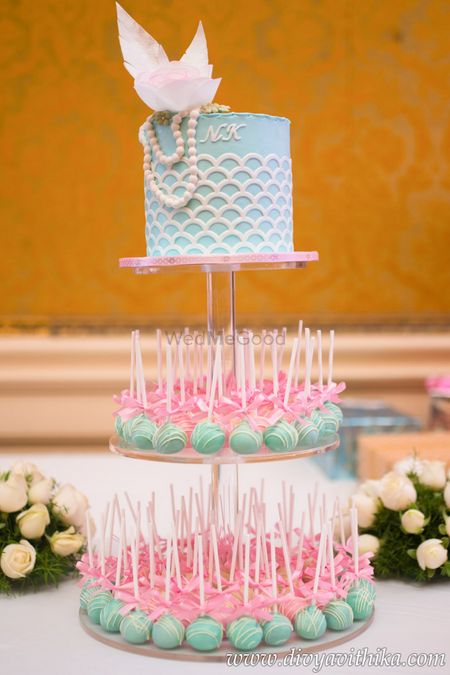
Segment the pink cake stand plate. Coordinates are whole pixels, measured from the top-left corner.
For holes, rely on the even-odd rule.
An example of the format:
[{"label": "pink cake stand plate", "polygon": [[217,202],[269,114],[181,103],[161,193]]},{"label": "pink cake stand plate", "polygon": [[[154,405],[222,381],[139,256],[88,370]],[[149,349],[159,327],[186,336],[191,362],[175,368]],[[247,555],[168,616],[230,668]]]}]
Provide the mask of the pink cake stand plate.
[{"label": "pink cake stand plate", "polygon": [[148,274],[171,271],[194,271],[208,272],[258,270],[279,269],[296,269],[305,267],[308,262],[318,261],[319,255],[317,251],[304,252],[299,250],[298,252],[282,253],[277,254],[271,253],[224,255],[197,255],[153,257],[137,257],[121,258],[118,265],[122,268],[129,268],[140,274]]}]

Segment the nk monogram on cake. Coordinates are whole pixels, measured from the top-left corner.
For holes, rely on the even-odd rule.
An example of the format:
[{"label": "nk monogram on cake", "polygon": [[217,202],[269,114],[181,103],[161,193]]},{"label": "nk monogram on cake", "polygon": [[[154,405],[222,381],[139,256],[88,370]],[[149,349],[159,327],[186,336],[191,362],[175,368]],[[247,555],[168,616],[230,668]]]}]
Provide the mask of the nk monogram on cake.
[{"label": "nk monogram on cake", "polygon": [[167,256],[213,254],[278,253],[293,251],[292,196],[292,180],[289,137],[289,122],[286,118],[244,113],[202,114],[197,111],[175,114],[170,125],[158,124],[150,117],[140,129],[140,139],[144,146],[145,199],[147,256]]}]

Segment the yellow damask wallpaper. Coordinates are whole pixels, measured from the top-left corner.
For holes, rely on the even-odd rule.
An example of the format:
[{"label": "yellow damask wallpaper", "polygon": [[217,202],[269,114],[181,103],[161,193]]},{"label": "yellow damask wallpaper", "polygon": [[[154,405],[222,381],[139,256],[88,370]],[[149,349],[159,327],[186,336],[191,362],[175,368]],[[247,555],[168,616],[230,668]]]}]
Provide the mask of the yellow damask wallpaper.
[{"label": "yellow damask wallpaper", "polygon": [[[123,0],[123,6],[163,44],[172,58],[179,58],[192,38],[198,19],[203,19],[216,76],[224,77],[216,99],[234,109],[285,115],[291,118],[296,248],[319,249],[322,261],[303,272],[254,273],[239,277],[241,312],[298,313],[363,317],[441,317],[449,312],[450,182],[449,59],[450,3],[446,0],[176,0]],[[117,268],[118,256],[145,254],[141,148],[136,133],[148,111],[133,91],[132,80],[123,68],[118,44],[114,0],[0,0],[1,155],[2,283],[0,313],[11,321],[83,317],[88,321],[110,322],[122,316],[199,314],[203,306],[203,279],[195,275],[139,278]]]}]

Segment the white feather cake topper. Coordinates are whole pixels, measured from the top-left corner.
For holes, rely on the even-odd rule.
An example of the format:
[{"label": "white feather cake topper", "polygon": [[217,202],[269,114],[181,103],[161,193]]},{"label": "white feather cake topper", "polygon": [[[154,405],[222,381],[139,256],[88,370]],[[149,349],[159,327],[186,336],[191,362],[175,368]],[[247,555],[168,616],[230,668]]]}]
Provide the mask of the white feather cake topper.
[{"label": "white feather cake topper", "polygon": [[170,61],[161,45],[138,24],[117,2],[119,39],[125,67],[135,80],[135,89],[142,100],[153,110],[176,112],[189,110],[211,102],[222,79],[212,79],[212,66],[208,62],[208,53],[206,39],[201,21],[191,43],[179,61]]}]

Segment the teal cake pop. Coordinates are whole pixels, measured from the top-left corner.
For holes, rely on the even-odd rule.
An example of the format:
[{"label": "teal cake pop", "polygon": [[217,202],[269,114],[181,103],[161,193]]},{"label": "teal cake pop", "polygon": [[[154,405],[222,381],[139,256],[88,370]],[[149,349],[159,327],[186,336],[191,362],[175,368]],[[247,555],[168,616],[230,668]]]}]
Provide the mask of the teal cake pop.
[{"label": "teal cake pop", "polygon": [[343,600],[332,600],[322,609],[326,619],[327,626],[330,630],[341,631],[348,629],[352,625],[354,617],[352,607]]},{"label": "teal cake pop", "polygon": [[141,418],[146,416],[142,413],[130,419],[123,422],[121,429],[121,436],[126,444],[132,444],[134,431],[137,426],[138,428]]},{"label": "teal cake pop", "polygon": [[119,611],[124,607],[124,603],[117,599],[113,599],[103,607],[100,614],[100,625],[105,631],[113,633],[119,632],[121,623],[123,619],[123,615]]},{"label": "teal cake pop", "polygon": [[308,640],[314,640],[319,638],[326,632],[327,625],[325,617],[322,611],[314,604],[313,604],[301,610],[296,614],[294,625],[295,631],[299,637]]},{"label": "teal cake pop", "polygon": [[265,445],[273,452],[279,453],[282,452],[288,452],[292,450],[296,447],[298,440],[298,433],[295,427],[286,421],[282,419],[271,426],[267,427],[264,431],[263,436]]},{"label": "teal cake pop", "polygon": [[144,414],[142,414],[135,418],[131,436],[131,443],[138,448],[144,450],[152,450],[154,446],[152,441],[157,430],[157,425]]},{"label": "teal cake pop", "polygon": [[308,418],[300,417],[294,423],[298,435],[297,448],[306,449],[313,448],[317,445],[319,438],[319,431],[316,425]]},{"label": "teal cake pop", "polygon": [[100,591],[101,591],[101,586],[95,583],[95,579],[89,577],[84,583],[82,587],[80,594],[80,607],[85,610],[87,609],[87,605],[91,597],[92,597]]},{"label": "teal cake pop", "polygon": [[157,430],[153,437],[153,445],[157,452],[161,454],[174,454],[182,450],[187,445],[187,437],[184,431],[178,426],[169,422],[167,422]]},{"label": "teal cake pop", "polygon": [[319,431],[319,442],[334,434],[337,433],[339,427],[338,422],[336,418],[332,413],[316,410],[312,412],[311,418],[312,422],[316,425]]},{"label": "teal cake pop", "polygon": [[344,416],[342,410],[339,406],[334,403],[330,401],[328,401],[324,403],[324,407],[333,415],[335,416],[337,420],[339,425],[341,425],[343,421]]},{"label": "teal cake pop", "polygon": [[201,454],[206,455],[210,455],[216,453],[224,446],[225,440],[225,434],[222,428],[219,424],[208,421],[198,422],[193,431],[191,437],[191,444],[194,449]]},{"label": "teal cake pop", "polygon": [[163,614],[153,626],[152,633],[152,638],[155,645],[163,649],[173,649],[179,647],[183,641],[185,632],[183,624],[175,617],[170,614]]},{"label": "teal cake pop", "polygon": [[100,618],[101,612],[106,604],[112,601],[112,594],[108,591],[102,591],[92,596],[87,603],[87,613],[89,618],[96,624],[100,624]]},{"label": "teal cake pop", "polygon": [[125,641],[132,644],[143,644],[149,640],[152,632],[152,622],[146,613],[140,610],[135,610],[126,615],[123,619],[120,625],[120,632]]},{"label": "teal cake pop", "polygon": [[373,584],[367,580],[361,579],[354,582],[349,588],[346,601],[349,604],[353,611],[354,619],[358,621],[367,619],[372,614],[376,592]]},{"label": "teal cake pop", "polygon": [[229,443],[232,450],[238,454],[246,455],[255,453],[262,447],[263,437],[260,431],[252,428],[248,422],[244,420],[232,430],[229,439]]},{"label": "teal cake pop", "polygon": [[123,422],[120,416],[121,415],[116,415],[115,418],[114,425],[116,434],[120,437],[124,436],[123,435]]},{"label": "teal cake pop", "polygon": [[205,615],[199,617],[188,626],[186,630],[186,640],[193,649],[203,652],[209,652],[218,648],[221,643],[223,635],[223,628],[221,624],[210,616]]},{"label": "teal cake pop", "polygon": [[256,648],[261,642],[263,638],[263,630],[259,623],[252,617],[247,616],[243,616],[229,623],[226,630],[227,637],[235,649],[242,651],[250,651]]},{"label": "teal cake pop", "polygon": [[266,644],[270,646],[280,646],[286,643],[291,637],[293,629],[292,625],[288,618],[282,614],[273,612],[272,617],[269,621],[263,623],[262,627],[263,631],[263,638]]}]

